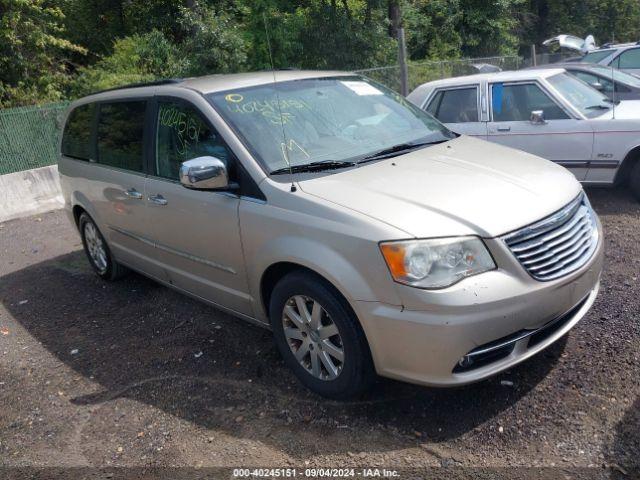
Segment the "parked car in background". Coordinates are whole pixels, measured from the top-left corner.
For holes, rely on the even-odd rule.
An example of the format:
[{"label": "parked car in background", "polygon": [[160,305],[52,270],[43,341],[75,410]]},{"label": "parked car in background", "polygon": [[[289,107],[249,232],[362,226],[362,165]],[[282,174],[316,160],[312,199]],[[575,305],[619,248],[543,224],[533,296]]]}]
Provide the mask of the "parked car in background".
[{"label": "parked car in background", "polygon": [[[594,38],[590,35],[584,39],[570,35],[559,35],[543,42],[543,45],[548,46],[556,45],[561,48],[581,53],[580,62],[597,64],[616,68],[635,75],[640,75],[640,42],[613,44],[610,43],[597,47]],[[566,59],[559,63],[567,62]]]},{"label": "parked car in background", "polygon": [[572,75],[584,81],[594,88],[600,91],[612,100],[636,100],[640,99],[640,78],[617,69],[596,64],[567,62],[530,67],[528,69],[553,69],[562,68]]},{"label": "parked car in background", "polygon": [[640,101],[628,100],[616,105],[604,95],[561,69],[540,69],[477,75],[439,80],[421,85],[409,95],[408,99],[431,114],[456,132],[474,136],[541,156],[568,168],[581,182],[598,185],[628,184],[640,201]]},{"label": "parked car in background", "polygon": [[[356,75],[338,72],[284,71],[210,76],[113,90],[74,101],[65,120],[59,164],[61,185],[70,218],[79,230],[89,263],[101,279],[116,279],[129,268],[244,319],[269,327],[285,362],[308,388],[337,399],[360,394],[380,375],[426,385],[453,386],[481,380],[520,363],[558,340],[584,316],[597,296],[603,258],[602,226],[577,180],[564,169],[535,156],[454,133],[396,93]],[[250,348],[242,338],[233,340],[239,348]]]},{"label": "parked car in background", "polygon": [[640,43],[626,43],[628,44],[606,45],[591,51],[582,58],[582,62],[590,63],[594,63],[606,66],[611,66],[620,70],[636,75],[640,75]]}]

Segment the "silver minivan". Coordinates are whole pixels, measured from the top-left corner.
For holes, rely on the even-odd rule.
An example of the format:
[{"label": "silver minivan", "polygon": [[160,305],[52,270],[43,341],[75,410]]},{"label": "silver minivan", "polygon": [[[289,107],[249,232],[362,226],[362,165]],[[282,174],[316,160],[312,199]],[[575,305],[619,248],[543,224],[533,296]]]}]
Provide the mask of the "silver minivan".
[{"label": "silver minivan", "polygon": [[330,398],[349,398],[363,393],[379,375],[424,385],[454,386],[482,380],[527,359],[559,339],[585,315],[597,296],[603,258],[601,225],[578,181],[564,168],[529,154],[454,133],[394,92],[359,76],[338,72],[284,71],[215,76],[167,81],[112,90],[82,98],[71,105],[62,135],[59,171],[68,213],[80,232],[89,263],[100,277],[112,281],[131,269],[242,318],[270,328],[285,362],[308,388]]}]

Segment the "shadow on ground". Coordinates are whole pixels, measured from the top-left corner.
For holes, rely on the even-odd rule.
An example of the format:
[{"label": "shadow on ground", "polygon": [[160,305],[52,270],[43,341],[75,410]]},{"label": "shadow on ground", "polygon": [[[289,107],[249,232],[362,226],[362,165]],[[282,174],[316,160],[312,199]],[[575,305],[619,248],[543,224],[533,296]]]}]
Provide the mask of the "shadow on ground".
[{"label": "shadow on ground", "polygon": [[[296,458],[320,452],[324,454],[358,451],[358,445],[365,445],[368,451],[386,451],[414,445],[423,440],[438,442],[456,438],[482,424],[512,406],[546,376],[564,350],[565,339],[508,373],[517,386],[506,388],[496,379],[457,389],[428,389],[382,379],[372,394],[364,401],[349,403],[330,402],[313,395],[300,386],[282,363],[272,343],[270,333],[194,301],[135,274],[117,283],[104,283],[90,271],[83,253],[78,251],[15,272],[0,278],[0,300],[16,320],[55,357],[99,388],[70,399],[75,405],[100,405],[120,397],[134,399],[206,428],[274,445]],[[366,435],[382,426],[397,433],[357,444],[351,441],[354,435]],[[54,382],[65,370],[46,362]],[[233,420],[239,413],[243,416],[242,425]],[[318,442],[330,435],[333,441]]]},{"label": "shadow on ground", "polygon": [[637,398],[633,405],[628,409],[620,422],[616,425],[613,442],[605,452],[605,459],[610,468],[611,475],[611,479],[640,478],[640,398]]}]

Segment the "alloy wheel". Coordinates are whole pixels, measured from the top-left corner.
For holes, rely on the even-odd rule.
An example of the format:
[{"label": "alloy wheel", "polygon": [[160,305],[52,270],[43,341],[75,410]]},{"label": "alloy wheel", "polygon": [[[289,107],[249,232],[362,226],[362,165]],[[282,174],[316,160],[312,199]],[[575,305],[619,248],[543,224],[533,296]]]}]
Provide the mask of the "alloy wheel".
[{"label": "alloy wheel", "polygon": [[90,257],[95,266],[100,273],[104,273],[107,269],[107,255],[104,243],[94,224],[91,222],[86,222],[84,228],[84,235],[87,248]]},{"label": "alloy wheel", "polygon": [[295,295],[286,301],[283,311],[282,320],[285,338],[294,356],[301,366],[314,377],[323,380],[335,380],[340,374],[344,364],[344,347],[338,328],[322,305],[314,299],[301,295]]}]

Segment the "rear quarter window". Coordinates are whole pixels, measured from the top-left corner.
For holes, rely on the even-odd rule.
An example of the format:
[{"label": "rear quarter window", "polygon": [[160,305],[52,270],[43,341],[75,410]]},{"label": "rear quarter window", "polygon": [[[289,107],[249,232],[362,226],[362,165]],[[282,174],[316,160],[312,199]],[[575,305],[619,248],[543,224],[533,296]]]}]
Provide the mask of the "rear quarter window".
[{"label": "rear quarter window", "polygon": [[89,160],[92,156],[93,150],[91,140],[93,122],[95,110],[95,104],[87,104],[75,108],[69,115],[66,122],[63,133],[61,150],[63,155],[74,158],[84,160]]}]

